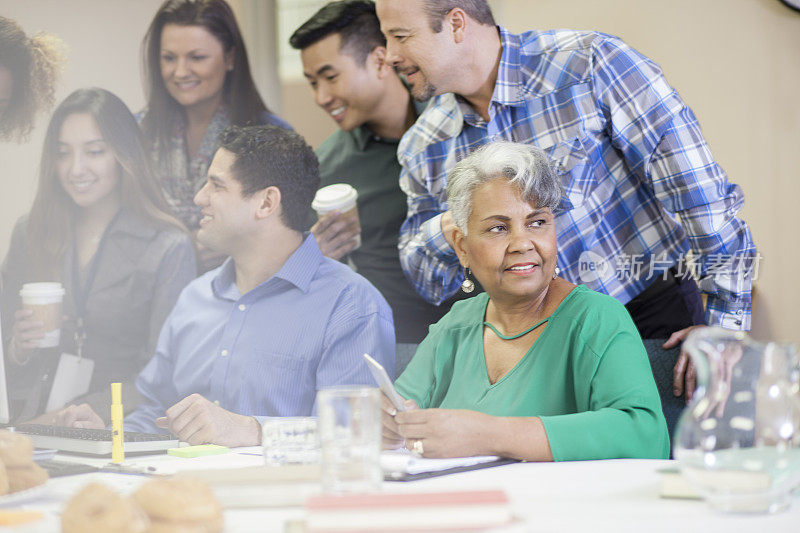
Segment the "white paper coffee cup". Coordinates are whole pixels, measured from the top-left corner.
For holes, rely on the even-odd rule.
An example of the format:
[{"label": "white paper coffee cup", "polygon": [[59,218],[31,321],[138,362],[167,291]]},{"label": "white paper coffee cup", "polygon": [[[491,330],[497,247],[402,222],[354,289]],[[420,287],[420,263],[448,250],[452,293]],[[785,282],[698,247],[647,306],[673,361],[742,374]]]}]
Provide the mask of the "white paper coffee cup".
[{"label": "white paper coffee cup", "polygon": [[60,341],[60,332],[62,317],[62,308],[65,291],[61,283],[54,282],[25,283],[20,291],[23,308],[33,311],[33,318],[42,322],[45,334],[43,338],[39,340],[37,345],[42,348],[58,346]]},{"label": "white paper coffee cup", "polygon": [[318,190],[312,203],[312,207],[320,218],[333,211],[337,210],[344,214],[351,214],[355,216],[356,221],[355,223],[359,230],[359,234],[355,237],[356,245],[354,249],[360,247],[361,243],[360,228],[360,221],[358,213],[357,204],[358,195],[357,190],[348,184],[340,183],[327,186]]}]

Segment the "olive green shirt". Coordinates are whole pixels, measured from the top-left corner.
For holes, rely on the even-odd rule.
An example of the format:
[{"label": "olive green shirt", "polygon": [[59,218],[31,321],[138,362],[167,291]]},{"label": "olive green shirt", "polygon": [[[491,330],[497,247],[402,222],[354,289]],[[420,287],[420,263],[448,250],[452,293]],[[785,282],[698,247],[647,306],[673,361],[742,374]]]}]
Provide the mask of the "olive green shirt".
[{"label": "olive green shirt", "polygon": [[484,318],[489,297],[485,293],[455,304],[447,315],[434,326],[395,385],[401,395],[415,401],[422,408],[469,409],[496,416],[541,417],[555,461],[621,458],[668,458],[669,438],[659,396],[643,344],[631,319],[623,305],[613,298],[593,291],[582,285],[572,290],[548,320],[544,330],[521,360],[504,376],[492,385],[489,381],[483,348]]},{"label": "olive green shirt", "polygon": [[358,272],[370,281],[384,296],[392,309],[395,323],[396,339],[398,343],[418,343],[428,334],[428,326],[438,321],[449,309],[449,301],[437,307],[425,301],[407,281],[400,264],[397,246],[400,227],[407,215],[407,198],[399,186],[400,167],[396,155],[399,140],[376,137],[365,125],[348,132],[337,130],[315,151],[320,163],[321,188],[336,183],[347,183],[358,191],[357,203],[362,231],[360,248],[349,254]]}]

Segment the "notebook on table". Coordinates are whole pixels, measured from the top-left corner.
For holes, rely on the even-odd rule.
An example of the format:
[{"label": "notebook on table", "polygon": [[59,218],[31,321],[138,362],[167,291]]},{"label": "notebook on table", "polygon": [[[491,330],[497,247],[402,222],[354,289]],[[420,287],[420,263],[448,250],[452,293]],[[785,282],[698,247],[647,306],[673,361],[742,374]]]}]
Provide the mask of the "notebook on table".
[{"label": "notebook on table", "polygon": [[431,459],[419,457],[406,450],[383,451],[380,459],[385,481],[411,481],[462,472],[498,466],[518,462],[517,460],[492,456],[480,456],[461,458]]}]

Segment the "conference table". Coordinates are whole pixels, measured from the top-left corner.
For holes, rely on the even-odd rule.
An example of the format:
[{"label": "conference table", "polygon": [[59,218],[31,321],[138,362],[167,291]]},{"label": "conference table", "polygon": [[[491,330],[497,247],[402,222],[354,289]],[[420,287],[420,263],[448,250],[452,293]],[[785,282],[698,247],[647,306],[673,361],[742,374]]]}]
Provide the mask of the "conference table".
[{"label": "conference table", "polygon": [[[659,496],[661,480],[659,469],[676,465],[673,461],[624,459],[617,460],[553,463],[516,463],[408,482],[383,482],[383,492],[431,492],[438,491],[503,489],[509,497],[516,523],[510,526],[491,530],[508,532],[529,531],[561,531],[702,532],[763,532],[800,531],[800,498],[794,496],[793,505],[785,512],[769,515],[721,514],[700,500],[664,499]],[[99,472],[52,479],[28,499],[14,503],[11,507],[42,511],[45,515],[43,520],[13,530],[19,533],[60,531],[59,513],[71,496],[92,480],[104,483],[123,493],[131,492],[148,478],[141,475]],[[263,464],[259,448],[236,448],[228,454],[187,459],[162,454],[127,458],[126,464],[138,467],[148,467],[159,474],[185,473],[192,470],[257,467]],[[227,507],[225,511],[225,531],[230,533],[269,532],[284,533],[287,524],[302,520],[305,512],[302,505],[274,507],[265,502],[265,506],[245,508]],[[91,459],[60,454],[57,459],[90,463],[99,466],[107,463],[107,459]],[[10,507],[0,501],[2,508]]]}]

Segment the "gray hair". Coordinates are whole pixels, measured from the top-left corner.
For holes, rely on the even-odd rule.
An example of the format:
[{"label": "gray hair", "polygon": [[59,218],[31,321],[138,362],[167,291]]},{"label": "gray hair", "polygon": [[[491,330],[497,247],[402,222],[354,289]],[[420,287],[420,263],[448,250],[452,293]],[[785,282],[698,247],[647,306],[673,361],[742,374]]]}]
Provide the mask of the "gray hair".
[{"label": "gray hair", "polygon": [[448,205],[456,225],[466,236],[467,224],[473,205],[473,193],[480,186],[494,179],[503,177],[508,179],[519,188],[525,201],[531,202],[538,208],[549,207],[555,214],[565,192],[550,160],[542,150],[532,145],[502,141],[490,143],[478,149],[456,164],[449,175],[446,189]]},{"label": "gray hair", "polygon": [[429,20],[430,27],[434,33],[438,33],[442,31],[444,18],[450,11],[456,8],[460,8],[469,16],[474,19],[482,25],[488,25],[495,26],[496,24],[492,14],[491,9],[486,0],[425,0],[424,4],[424,8]]}]

